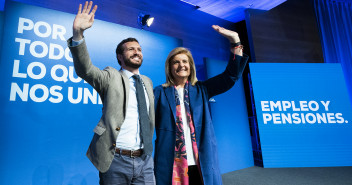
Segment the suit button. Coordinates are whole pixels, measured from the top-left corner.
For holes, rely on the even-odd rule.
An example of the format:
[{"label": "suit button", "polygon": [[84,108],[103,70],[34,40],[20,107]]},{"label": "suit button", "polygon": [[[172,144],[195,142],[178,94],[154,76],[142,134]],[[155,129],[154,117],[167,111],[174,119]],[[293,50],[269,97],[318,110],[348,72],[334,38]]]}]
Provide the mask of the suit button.
[{"label": "suit button", "polygon": [[119,131],[120,129],[120,127],[118,127],[114,130]]},{"label": "suit button", "polygon": [[116,146],[115,142],[114,144],[112,144],[113,147],[117,147]]}]

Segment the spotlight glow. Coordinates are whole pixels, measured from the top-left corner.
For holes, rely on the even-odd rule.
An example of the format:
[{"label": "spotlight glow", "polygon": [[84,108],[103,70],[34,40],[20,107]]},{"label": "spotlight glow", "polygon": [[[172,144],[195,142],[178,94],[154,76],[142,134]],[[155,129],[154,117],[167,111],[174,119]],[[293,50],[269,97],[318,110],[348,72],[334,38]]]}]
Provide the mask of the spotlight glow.
[{"label": "spotlight glow", "polygon": [[149,28],[150,26],[153,22],[154,21],[154,17],[149,17],[146,22],[146,24]]}]

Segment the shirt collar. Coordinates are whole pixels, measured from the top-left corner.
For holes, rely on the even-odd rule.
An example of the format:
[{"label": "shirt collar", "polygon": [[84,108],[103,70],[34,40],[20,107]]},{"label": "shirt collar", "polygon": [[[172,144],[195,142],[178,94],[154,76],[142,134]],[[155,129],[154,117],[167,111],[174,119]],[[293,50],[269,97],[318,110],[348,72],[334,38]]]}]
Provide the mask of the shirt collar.
[{"label": "shirt collar", "polygon": [[[129,78],[130,78],[135,74],[123,68],[122,69],[123,73]],[[139,74],[138,74],[139,76],[141,75]]]}]

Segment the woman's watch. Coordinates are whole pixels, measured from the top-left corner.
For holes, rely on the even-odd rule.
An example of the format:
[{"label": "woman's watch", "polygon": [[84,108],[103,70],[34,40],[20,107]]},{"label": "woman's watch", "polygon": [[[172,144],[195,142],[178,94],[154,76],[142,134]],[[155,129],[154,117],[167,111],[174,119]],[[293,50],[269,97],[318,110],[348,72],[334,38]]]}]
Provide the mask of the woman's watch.
[{"label": "woman's watch", "polygon": [[241,45],[241,42],[237,42],[235,43],[229,43],[231,44],[231,48],[235,48]]}]

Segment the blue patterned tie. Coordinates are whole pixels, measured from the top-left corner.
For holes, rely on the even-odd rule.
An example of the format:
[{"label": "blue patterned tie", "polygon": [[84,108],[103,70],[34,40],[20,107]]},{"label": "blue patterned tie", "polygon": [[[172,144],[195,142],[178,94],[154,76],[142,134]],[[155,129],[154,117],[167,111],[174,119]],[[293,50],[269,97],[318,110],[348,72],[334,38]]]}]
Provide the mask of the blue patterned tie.
[{"label": "blue patterned tie", "polygon": [[153,149],[152,140],[152,136],[150,128],[150,121],[148,113],[144,89],[141,78],[137,75],[132,75],[135,80],[136,93],[138,105],[139,119],[140,126],[141,130],[141,138],[144,145],[144,153],[148,155],[151,155]]}]

